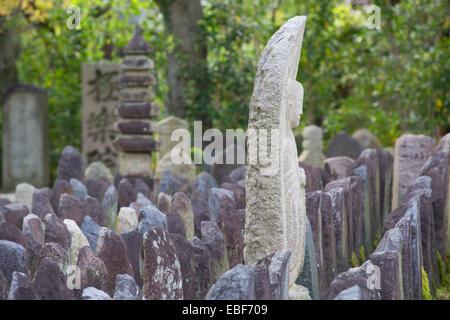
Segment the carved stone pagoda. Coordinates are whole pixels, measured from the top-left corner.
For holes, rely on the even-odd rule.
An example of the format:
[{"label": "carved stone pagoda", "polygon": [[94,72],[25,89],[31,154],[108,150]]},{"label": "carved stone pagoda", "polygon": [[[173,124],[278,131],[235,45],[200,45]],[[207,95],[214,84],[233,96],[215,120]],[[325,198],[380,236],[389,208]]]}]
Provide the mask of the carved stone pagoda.
[{"label": "carved stone pagoda", "polygon": [[149,87],[155,85],[156,79],[151,73],[154,69],[154,62],[148,56],[152,50],[151,46],[146,42],[142,35],[142,30],[136,25],[135,33],[124,49],[125,56],[122,62],[123,74],[121,78],[121,89],[119,93],[119,98],[118,113],[120,118],[115,124],[115,128],[119,133],[114,142],[115,147],[119,152],[119,175],[128,178],[139,178],[146,182],[152,190],[153,189],[152,168],[152,153],[156,151],[159,144],[152,136],[155,131],[155,125],[150,119],[158,115],[159,109],[157,105],[151,103],[154,97],[154,91]]}]

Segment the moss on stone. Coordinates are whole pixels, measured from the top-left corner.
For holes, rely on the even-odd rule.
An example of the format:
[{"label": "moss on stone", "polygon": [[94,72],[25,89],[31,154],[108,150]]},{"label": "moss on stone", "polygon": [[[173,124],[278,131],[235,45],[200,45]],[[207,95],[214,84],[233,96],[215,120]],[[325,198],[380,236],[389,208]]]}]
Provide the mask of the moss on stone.
[{"label": "moss on stone", "polygon": [[353,267],[357,267],[359,266],[359,262],[355,252],[352,252],[351,261],[352,268]]},{"label": "moss on stone", "polygon": [[365,249],[363,245],[361,245],[360,250],[360,264],[363,264],[366,260],[365,253]]},{"label": "moss on stone", "polygon": [[432,296],[431,295],[429,281],[428,276],[423,267],[421,268],[422,278],[422,300],[432,300]]}]

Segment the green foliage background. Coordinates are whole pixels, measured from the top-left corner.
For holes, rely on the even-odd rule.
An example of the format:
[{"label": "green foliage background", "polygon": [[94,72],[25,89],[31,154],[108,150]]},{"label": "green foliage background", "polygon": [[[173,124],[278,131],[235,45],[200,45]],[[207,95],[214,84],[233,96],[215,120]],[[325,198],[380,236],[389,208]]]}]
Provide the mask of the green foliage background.
[{"label": "green foliage background", "polygon": [[[337,0],[304,1],[292,0],[277,1],[261,0],[205,0],[204,17],[200,24],[208,45],[208,70],[197,75],[208,85],[201,93],[190,89],[186,93],[191,104],[187,112],[189,120],[195,120],[199,110],[207,110],[213,125],[218,128],[247,128],[248,104],[252,91],[257,62],[264,45],[281,24],[296,15],[308,15],[298,76],[305,89],[304,109],[300,129],[309,123],[323,126],[325,145],[339,130],[353,131],[364,126],[374,132],[385,146],[393,146],[396,138],[406,131],[431,135],[437,137],[449,131],[450,121],[450,64],[449,60],[450,8],[447,0],[424,1],[420,0],[396,1],[394,6],[390,0],[373,1],[381,10],[381,30],[369,30],[365,24],[370,15],[361,8],[352,8]],[[112,1],[92,0],[78,0],[70,3],[81,7],[81,30],[69,30],[66,26],[66,7],[56,2],[46,13],[48,18],[44,24],[31,23],[23,17],[15,16],[11,21],[19,26],[22,51],[17,61],[20,82],[42,85],[48,92],[50,109],[51,165],[54,174],[60,152],[69,143],[80,149],[81,139],[81,63],[104,59],[105,46],[112,46],[111,60],[119,59],[117,49],[124,46],[132,35],[133,27],[127,19],[145,9],[148,15],[141,23],[146,38],[154,48],[153,58],[157,67],[156,102],[163,106],[168,90],[166,73],[167,51],[174,46],[174,40],[165,32],[162,15],[153,1],[123,0]]]}]

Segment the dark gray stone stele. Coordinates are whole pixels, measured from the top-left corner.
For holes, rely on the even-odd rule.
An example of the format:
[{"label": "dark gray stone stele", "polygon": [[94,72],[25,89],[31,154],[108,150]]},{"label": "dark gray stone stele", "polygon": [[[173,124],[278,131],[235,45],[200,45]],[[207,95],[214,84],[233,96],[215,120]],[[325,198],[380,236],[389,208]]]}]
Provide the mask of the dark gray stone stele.
[{"label": "dark gray stone stele", "polygon": [[10,283],[10,289],[7,300],[37,300],[36,294],[33,288],[33,285],[30,277],[26,274],[18,271],[14,271],[12,275],[12,279]]},{"label": "dark gray stone stele", "polygon": [[370,207],[369,191],[370,193],[369,185],[367,169],[367,165],[361,165],[353,170],[352,174],[359,176],[362,180],[362,215],[362,242],[364,246],[366,252],[370,252],[372,249],[372,240],[373,242],[372,233],[372,222]]},{"label": "dark gray stone stele", "polygon": [[142,300],[143,296],[133,277],[127,274],[118,274],[116,278],[116,284],[114,292],[113,300]]},{"label": "dark gray stone stele", "polygon": [[347,156],[353,159],[357,159],[357,158],[363,150],[363,149],[359,142],[344,131],[342,131],[336,134],[330,143],[326,152],[325,153],[328,158],[332,157],[341,156]]},{"label": "dark gray stone stele", "polygon": [[80,229],[83,233],[87,239],[90,245],[90,246],[94,252],[96,251],[97,243],[100,227],[89,215],[86,215],[83,220],[83,222]]},{"label": "dark gray stone stele", "polygon": [[212,287],[206,296],[206,300],[254,300],[255,298],[254,280],[253,271],[251,267],[239,264],[225,273],[224,273]]},{"label": "dark gray stone stele", "polygon": [[322,240],[323,262],[323,279],[321,279],[321,285],[320,292],[324,293],[337,274],[336,264],[337,265],[335,242],[336,244],[333,225],[333,219],[331,207],[331,197],[327,192],[321,194],[321,232]]},{"label": "dark gray stone stele", "polygon": [[128,254],[133,270],[134,278],[140,288],[142,288],[143,282],[140,270],[140,260],[141,252],[143,241],[143,234],[137,230],[133,230],[122,233],[121,236],[127,247]]},{"label": "dark gray stone stele", "polygon": [[[308,218],[306,218],[306,232],[305,253],[303,267],[301,272],[299,276],[296,280],[296,284],[302,285],[308,289],[310,296],[312,300],[320,300],[320,292],[318,276],[317,260],[316,259],[315,246],[310,223]],[[256,282],[255,285],[256,288]]]},{"label": "dark gray stone stele", "polygon": [[39,300],[73,300],[73,295],[72,291],[67,286],[67,279],[65,275],[61,272],[59,267],[57,263],[49,258],[44,258],[40,264],[34,276],[33,281],[33,286]]}]

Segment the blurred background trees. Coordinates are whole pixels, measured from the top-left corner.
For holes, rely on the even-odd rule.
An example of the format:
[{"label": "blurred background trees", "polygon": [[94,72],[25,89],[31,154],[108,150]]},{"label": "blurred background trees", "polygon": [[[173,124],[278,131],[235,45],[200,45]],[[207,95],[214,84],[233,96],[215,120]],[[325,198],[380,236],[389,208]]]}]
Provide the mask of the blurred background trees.
[{"label": "blurred background trees", "polygon": [[[447,0],[379,0],[370,2],[381,7],[381,30],[371,30],[365,26],[369,15],[361,6],[348,6],[344,0],[160,0],[155,1],[125,0],[108,1],[102,0],[0,0],[0,89],[15,81],[36,84],[45,87],[49,95],[52,169],[56,167],[58,156],[64,146],[70,144],[80,148],[81,132],[81,66],[83,62],[121,59],[121,49],[131,37],[136,21],[144,30],[144,35],[154,49],[153,58],[157,67],[156,101],[163,109],[162,117],[173,114],[192,120],[204,120],[204,127],[231,128],[246,128],[249,102],[258,60],[263,47],[273,33],[289,18],[298,15],[308,15],[298,76],[305,89],[304,112],[299,130],[308,123],[323,126],[325,145],[339,130],[353,131],[364,126],[374,132],[385,146],[392,146],[401,133],[407,131],[435,136],[443,135],[450,130],[450,49],[450,6]],[[66,10],[72,4],[81,8],[81,29],[68,30]]]}]

